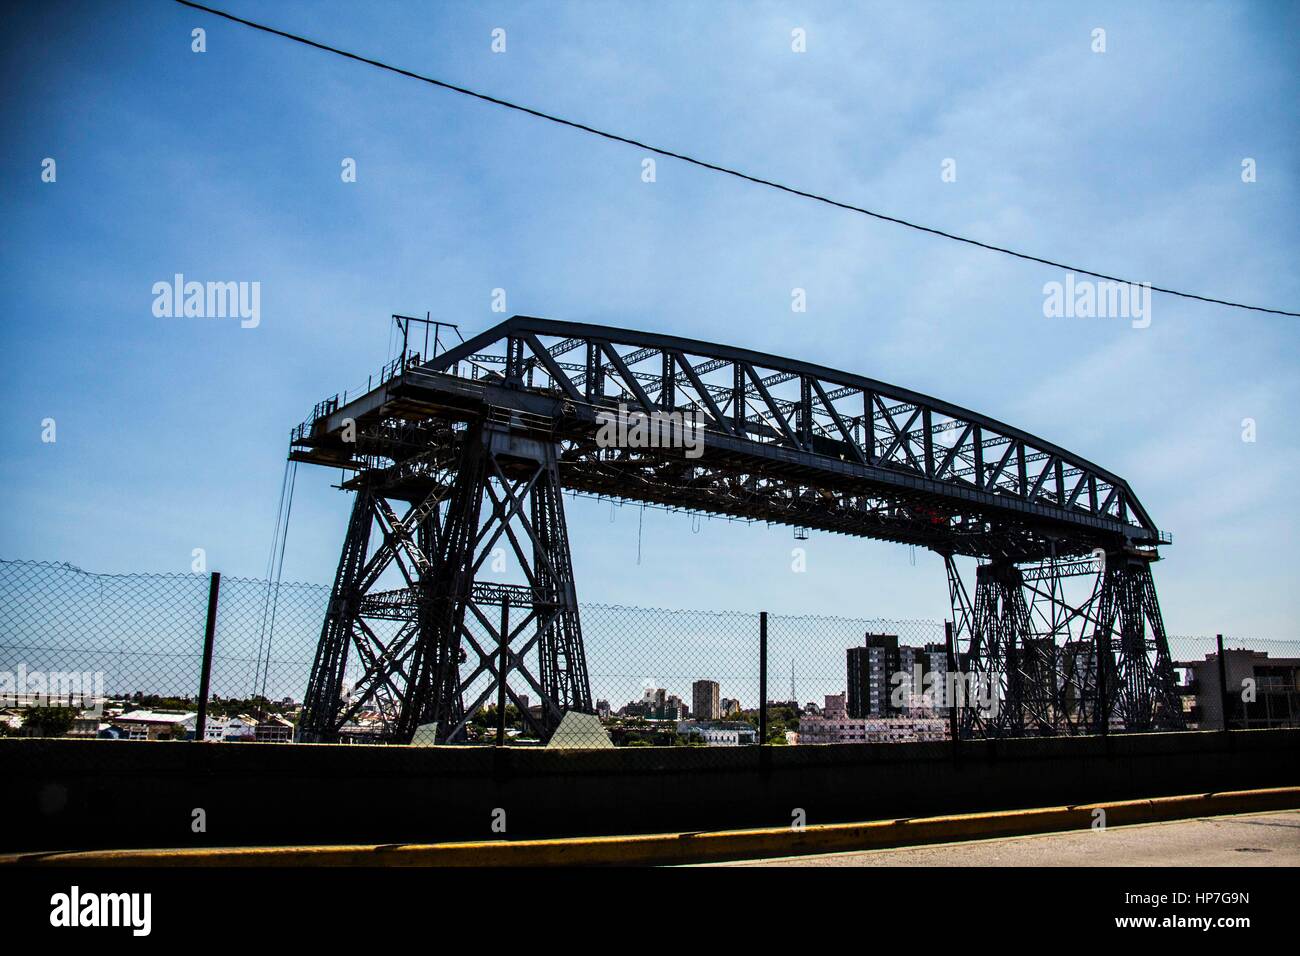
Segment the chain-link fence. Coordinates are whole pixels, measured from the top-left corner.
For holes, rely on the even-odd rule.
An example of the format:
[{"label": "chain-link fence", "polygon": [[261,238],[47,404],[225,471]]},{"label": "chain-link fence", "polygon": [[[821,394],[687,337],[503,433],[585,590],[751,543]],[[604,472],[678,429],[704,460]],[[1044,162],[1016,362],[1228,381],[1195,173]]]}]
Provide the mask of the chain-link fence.
[{"label": "chain-link fence", "polygon": [[[210,583],[206,574],[92,574],[65,564],[0,560],[0,734],[150,739],[287,742],[295,738],[330,597],[327,586],[224,577],[221,582],[213,638],[206,717],[200,730],[200,694]],[[945,622],[672,610],[584,604],[580,616],[592,714],[573,727],[554,730],[550,745],[618,747],[800,745],[948,739],[954,726],[945,698],[946,674],[960,664],[962,648],[948,646]],[[1233,727],[1298,726],[1300,642],[1227,638],[1220,668],[1216,637],[1169,637],[1187,727],[1219,729],[1226,721]],[[462,720],[456,743],[539,745],[547,720],[539,685],[522,676],[543,670],[525,661],[542,647],[524,640],[505,707],[499,710],[492,664],[463,665]],[[375,660],[353,653],[344,670],[344,719],[336,738],[343,743],[385,742],[400,695],[401,658],[383,682],[372,681]],[[374,637],[395,647],[403,625],[390,622],[390,629]]]}]

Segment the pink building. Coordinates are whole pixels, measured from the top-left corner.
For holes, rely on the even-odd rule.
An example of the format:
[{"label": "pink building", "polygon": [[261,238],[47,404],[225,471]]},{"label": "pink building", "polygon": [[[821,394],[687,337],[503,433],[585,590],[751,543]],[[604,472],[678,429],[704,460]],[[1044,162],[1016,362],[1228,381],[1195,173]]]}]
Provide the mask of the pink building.
[{"label": "pink building", "polygon": [[846,715],[845,695],[826,695],[822,716],[805,715],[799,719],[798,744],[871,743],[948,740],[948,720],[940,717],[915,717],[902,715],[885,717],[851,718]]}]

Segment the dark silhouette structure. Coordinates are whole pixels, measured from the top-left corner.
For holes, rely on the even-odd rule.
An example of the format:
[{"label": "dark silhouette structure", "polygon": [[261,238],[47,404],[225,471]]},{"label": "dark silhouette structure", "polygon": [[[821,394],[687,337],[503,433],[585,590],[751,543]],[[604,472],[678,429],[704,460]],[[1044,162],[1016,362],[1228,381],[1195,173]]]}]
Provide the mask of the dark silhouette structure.
[{"label": "dark silhouette structure", "polygon": [[[994,689],[989,702],[963,709],[962,732],[976,737],[1178,728],[1183,720],[1150,567],[1168,542],[1123,479],[1056,445],[969,410],[872,379],[790,359],[660,334],[517,316],[447,350],[438,349],[445,325],[395,315],[404,339],[402,354],[361,395],[328,398],[292,435],[291,458],[344,470],[355,501],[304,707],[301,739],[331,741],[363,710],[380,714],[388,740],[407,741],[424,725],[443,743],[464,739],[467,717],[502,690],[517,707],[524,695],[539,707],[520,709],[533,731],[545,739],[566,711],[592,708],[561,490],[924,546],[944,556],[962,665]],[[528,581],[521,586],[478,581],[483,563],[505,546],[514,552]],[[1069,601],[1064,582],[1085,574],[1095,580],[1090,598]],[[980,560],[971,601],[954,559]],[[412,335],[421,333],[435,336],[431,355],[412,349]],[[354,652],[361,678],[344,688],[345,665]],[[394,568],[402,586],[379,589],[379,578]]]}]

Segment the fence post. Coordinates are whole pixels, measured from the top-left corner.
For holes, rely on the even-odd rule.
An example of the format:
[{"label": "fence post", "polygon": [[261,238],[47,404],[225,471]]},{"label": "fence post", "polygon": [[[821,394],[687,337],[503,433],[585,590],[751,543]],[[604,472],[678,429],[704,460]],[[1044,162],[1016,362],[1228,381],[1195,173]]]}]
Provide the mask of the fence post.
[{"label": "fence post", "polygon": [[953,622],[946,619],[944,623],[947,669],[945,676],[944,699],[949,711],[949,731],[955,756],[959,747],[958,695],[956,688],[962,685],[954,683],[954,675],[958,674],[954,643]]},{"label": "fence post", "polygon": [[500,661],[498,666],[497,729],[496,746],[500,747],[505,745],[506,729],[506,712],[505,708],[506,694],[506,682],[509,636],[509,594],[503,596],[500,631]]},{"label": "fence post", "polygon": [[1099,629],[1094,632],[1097,697],[1095,707],[1099,734],[1104,737],[1108,735],[1110,714],[1107,680],[1111,658],[1109,632]]},{"label": "fence post", "polygon": [[1218,676],[1221,701],[1220,701],[1222,724],[1222,730],[1227,731],[1229,727],[1226,665],[1222,634],[1217,634],[1216,639],[1218,663]]},{"label": "fence post", "polygon": [[210,574],[210,582],[200,681],[199,698],[195,734],[195,741],[204,741],[206,733],[207,712],[213,651],[221,574],[215,571]]},{"label": "fence post", "polygon": [[767,730],[768,726],[767,707],[768,636],[768,614],[765,610],[760,613],[759,694],[759,744],[764,747],[767,743]]}]

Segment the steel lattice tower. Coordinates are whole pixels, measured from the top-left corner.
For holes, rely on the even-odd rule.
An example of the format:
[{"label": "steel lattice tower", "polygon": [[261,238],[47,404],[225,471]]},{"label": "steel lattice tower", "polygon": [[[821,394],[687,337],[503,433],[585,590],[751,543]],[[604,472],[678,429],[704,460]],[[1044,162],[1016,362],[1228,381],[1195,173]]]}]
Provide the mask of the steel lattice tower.
[{"label": "steel lattice tower", "polygon": [[[306,741],[334,741],[362,708],[376,709],[383,716],[389,742],[409,742],[422,725],[431,725],[436,742],[463,741],[468,719],[497,694],[504,679],[506,696],[533,732],[546,740],[567,710],[593,710],[563,508],[556,444],[521,432],[506,421],[475,423],[459,435],[457,459],[399,519],[386,495],[409,490],[411,468],[399,470],[399,481],[384,485],[385,473],[369,475],[359,485],[305,701],[299,736]],[[477,581],[485,562],[500,544],[509,544],[529,583],[524,586]],[[396,566],[409,584],[403,589],[374,591],[381,573]],[[342,682],[350,650],[364,671],[347,694]],[[385,639],[372,624],[376,620],[398,622],[397,632]],[[382,530],[383,544],[368,554],[373,526]],[[520,698],[526,693],[541,704],[537,715]]]},{"label": "steel lattice tower", "polygon": [[[960,723],[963,736],[1016,736],[1066,733],[1181,729],[1185,724],[1150,566],[1152,556],[1125,549],[1098,556],[1097,563],[1048,561],[1032,568],[1029,577],[1021,567],[1002,561],[978,566],[975,600],[971,604],[950,556],[947,562],[957,641],[965,639],[964,668],[995,702],[991,707],[969,699]],[[1091,598],[1078,607],[1067,603],[1060,586],[1062,577],[1083,575],[1095,569],[1096,577]],[[1072,621],[1078,638],[1060,643],[1058,637],[1070,637]]]}]

